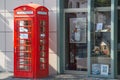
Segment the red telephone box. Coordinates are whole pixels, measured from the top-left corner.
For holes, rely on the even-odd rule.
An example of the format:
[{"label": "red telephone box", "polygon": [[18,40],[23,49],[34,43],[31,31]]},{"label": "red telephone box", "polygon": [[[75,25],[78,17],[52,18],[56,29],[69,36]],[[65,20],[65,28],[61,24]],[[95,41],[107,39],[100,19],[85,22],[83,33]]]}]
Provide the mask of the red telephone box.
[{"label": "red telephone box", "polygon": [[14,77],[21,77],[34,78],[38,78],[47,77],[49,72],[48,71],[49,66],[48,59],[49,39],[48,41],[49,36],[48,31],[49,33],[49,28],[48,13],[48,9],[46,7],[38,5],[39,4],[25,4],[27,5],[22,5],[14,9]]}]

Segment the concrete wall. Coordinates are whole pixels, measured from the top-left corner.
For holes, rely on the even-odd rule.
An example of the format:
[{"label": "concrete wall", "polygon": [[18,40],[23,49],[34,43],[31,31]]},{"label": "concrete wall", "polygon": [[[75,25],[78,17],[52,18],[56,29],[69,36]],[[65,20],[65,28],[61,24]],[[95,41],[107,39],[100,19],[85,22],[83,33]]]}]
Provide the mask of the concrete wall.
[{"label": "concrete wall", "polygon": [[50,28],[49,35],[50,33],[49,41],[50,45],[49,50],[49,67],[50,75],[58,74],[57,73],[57,36],[56,38],[57,32],[56,11],[56,0],[9,0],[11,1],[5,0],[1,0],[0,3],[0,71],[13,71],[14,67],[13,66],[14,59],[13,61],[14,56],[13,51],[13,35],[14,31],[13,30],[14,26],[13,22],[14,24],[13,13],[13,9],[18,6],[24,4],[31,3],[31,2],[46,6],[49,10],[49,21],[50,25],[49,23]]}]

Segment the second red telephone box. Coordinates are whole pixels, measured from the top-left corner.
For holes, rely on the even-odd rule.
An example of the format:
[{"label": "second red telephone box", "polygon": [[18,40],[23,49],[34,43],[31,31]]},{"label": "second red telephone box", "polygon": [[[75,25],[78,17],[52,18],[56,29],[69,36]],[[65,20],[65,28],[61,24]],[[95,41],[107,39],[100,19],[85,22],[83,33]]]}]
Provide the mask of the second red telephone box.
[{"label": "second red telephone box", "polygon": [[48,41],[49,36],[48,31],[49,33],[49,28],[48,23],[49,25],[48,16],[48,9],[46,7],[38,5],[39,4],[25,4],[27,5],[22,5],[14,9],[14,77],[23,77],[34,78],[38,78],[47,77],[49,73],[48,70],[49,66],[48,59],[49,39]]}]

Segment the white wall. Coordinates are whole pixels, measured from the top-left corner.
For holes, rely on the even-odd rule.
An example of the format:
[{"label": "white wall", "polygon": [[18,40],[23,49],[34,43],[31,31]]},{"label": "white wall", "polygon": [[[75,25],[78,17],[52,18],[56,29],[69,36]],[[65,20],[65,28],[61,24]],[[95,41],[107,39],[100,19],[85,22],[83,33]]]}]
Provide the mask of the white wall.
[{"label": "white wall", "polygon": [[54,75],[57,74],[57,46],[57,39],[56,34],[57,36],[57,32],[56,25],[57,27],[56,16],[56,0],[43,0],[45,1],[41,0],[9,0],[11,1],[5,0],[1,0],[0,3],[0,71],[13,71],[13,61],[14,63],[13,58],[14,57],[13,50],[13,32],[14,34],[13,30],[14,26],[13,21],[13,9],[18,6],[24,4],[31,3],[31,2],[46,6],[49,10],[49,25],[50,29],[49,34],[50,34],[49,41],[49,46],[50,44],[49,51],[49,62],[50,68],[49,66],[50,75]]}]

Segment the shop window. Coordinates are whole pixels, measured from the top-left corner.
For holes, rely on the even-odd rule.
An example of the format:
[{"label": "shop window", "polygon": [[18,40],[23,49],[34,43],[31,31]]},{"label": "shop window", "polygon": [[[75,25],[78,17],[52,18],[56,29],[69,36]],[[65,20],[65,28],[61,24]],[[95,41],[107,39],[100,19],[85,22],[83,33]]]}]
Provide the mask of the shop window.
[{"label": "shop window", "polygon": [[87,0],[64,0],[64,8],[87,8]]},{"label": "shop window", "polygon": [[72,2],[69,2],[68,7],[68,8],[72,8]]},{"label": "shop window", "polygon": [[87,33],[87,12],[78,12],[76,13],[66,13],[65,16],[65,69],[68,70],[84,71],[87,71],[87,35],[86,37]]},{"label": "shop window", "polygon": [[97,11],[95,14],[95,18],[94,23],[95,21],[94,27],[90,30],[92,31],[91,34],[91,43],[92,41],[91,46],[92,47],[91,54],[91,74],[94,75],[106,75],[106,76],[111,74],[111,51],[110,53],[111,47],[111,15],[110,11],[103,12],[101,11],[102,12]]},{"label": "shop window", "polygon": [[118,6],[120,6],[120,0],[118,0]]},{"label": "shop window", "polygon": [[76,8],[79,8],[80,5],[79,2],[76,2]]},{"label": "shop window", "polygon": [[97,7],[107,7],[111,5],[111,0],[94,0],[94,6]]}]

